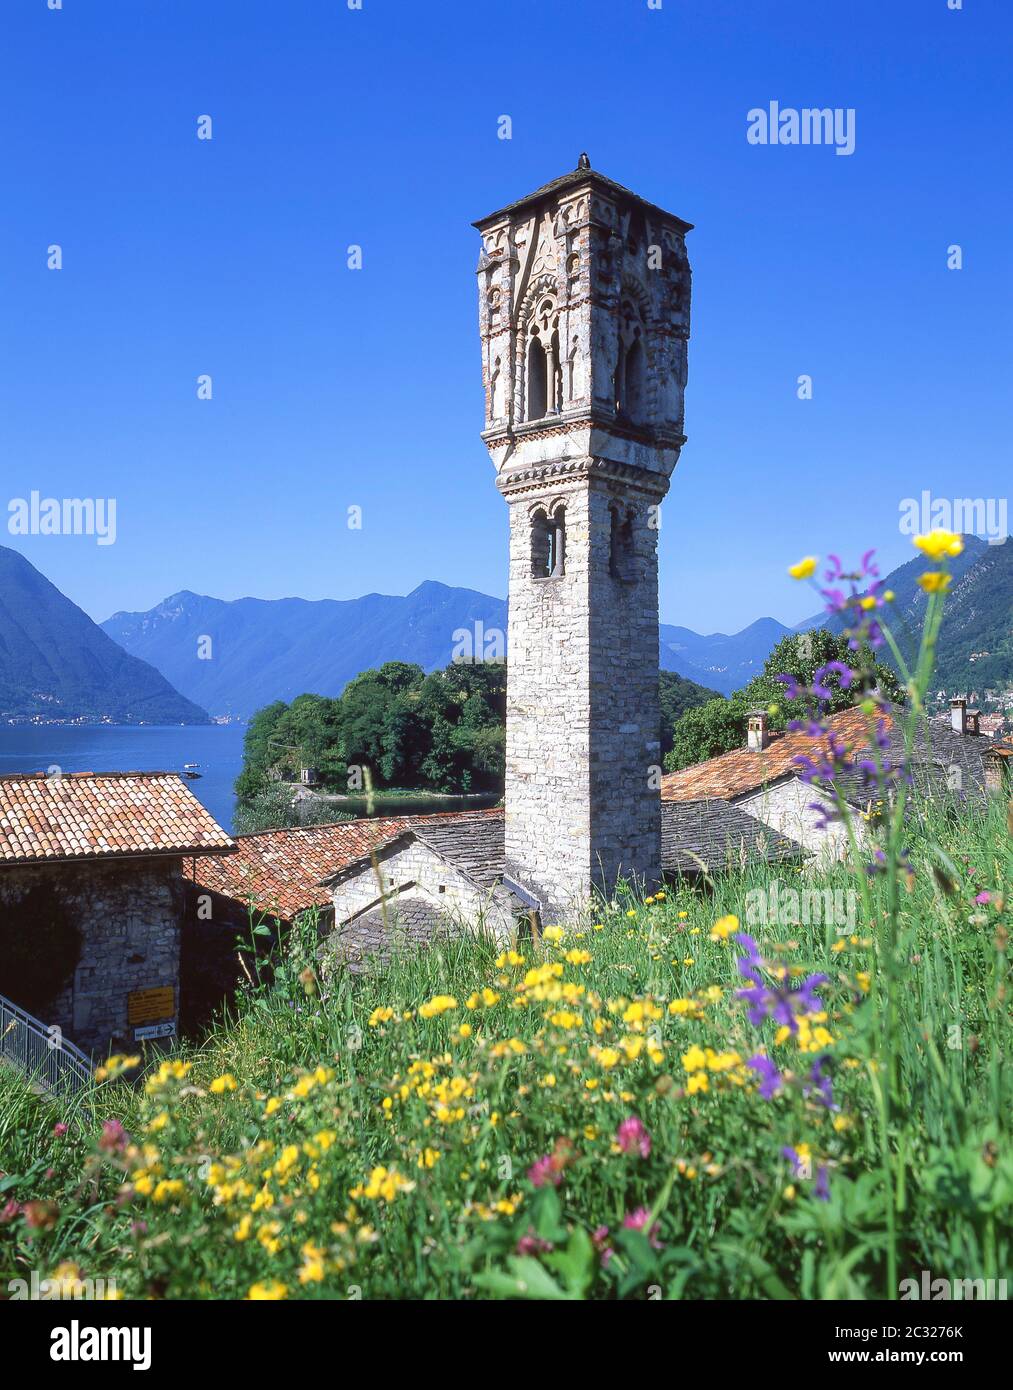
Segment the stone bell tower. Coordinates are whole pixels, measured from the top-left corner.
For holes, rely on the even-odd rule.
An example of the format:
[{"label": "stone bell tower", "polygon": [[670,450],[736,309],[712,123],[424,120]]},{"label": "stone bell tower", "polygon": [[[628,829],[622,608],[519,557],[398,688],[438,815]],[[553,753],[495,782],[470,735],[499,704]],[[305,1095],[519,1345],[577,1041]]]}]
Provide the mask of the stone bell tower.
[{"label": "stone bell tower", "polygon": [[683,237],[692,227],[594,171],[583,154],[576,169],[474,224],[483,235],[478,277],[485,399],[484,439],[497,470],[497,485],[510,507],[510,557],[506,781],[506,869],[509,879],[537,901],[547,922],[587,899],[594,887],[611,894],[620,876],[651,889],[660,881],[658,512],[682,448],[691,275]]}]

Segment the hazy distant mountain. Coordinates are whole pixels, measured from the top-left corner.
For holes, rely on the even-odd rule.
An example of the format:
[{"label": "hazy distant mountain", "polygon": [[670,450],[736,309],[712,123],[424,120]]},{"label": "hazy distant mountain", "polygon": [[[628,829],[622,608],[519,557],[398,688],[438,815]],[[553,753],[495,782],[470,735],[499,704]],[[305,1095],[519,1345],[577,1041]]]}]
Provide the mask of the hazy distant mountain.
[{"label": "hazy distant mountain", "polygon": [[[245,716],[275,699],[289,700],[305,692],[336,696],[358,672],[394,659],[416,662],[428,670],[446,665],[452,658],[457,630],[507,632],[506,601],[428,580],[405,597],[374,594],[351,600],[219,600],[183,591],[145,613],[117,613],[101,627],[130,653],[153,664],[173,685],[213,713]],[[992,546],[967,536],[965,552],[951,564],[955,576],[940,666],[940,684],[1007,685],[1013,678],[1010,637],[1013,546]],[[660,625],[660,667],[725,695],[745,685],[760,670],[773,647],[788,633],[826,625],[826,615],[818,614],[791,629],[768,616],[735,633],[702,635],[682,626]],[[919,624],[925,598],[916,581],[926,562],[917,558],[888,575],[887,582],[897,595],[897,605],[912,626]],[[984,651],[997,655],[971,663],[969,656]]]},{"label": "hazy distant mountain", "polygon": [[485,635],[494,630],[506,634],[506,602],[474,591],[427,580],[406,596],[370,594],[354,600],[252,599],[224,601],[183,591],[145,613],[117,613],[101,625],[106,633],[128,651],[155,665],[171,682],[214,713],[245,716],[276,699],[288,701],[304,692],[335,696],[361,671],[395,659],[418,663],[428,670],[449,664],[454,652],[454,632],[465,628],[474,635],[479,622]]},{"label": "hazy distant mountain", "polygon": [[767,656],[778,641],[792,630],[772,618],[761,618],[734,635],[716,633],[704,636],[683,627],[662,624],[660,630],[661,641],[660,658],[661,667],[678,673],[726,695],[748,683],[762,668]]},{"label": "hazy distant mountain", "polygon": [[106,719],[128,723],[207,723],[206,712],[177,693],[158,670],[126,652],[16,551],[0,546],[0,720],[16,716],[41,716],[52,719]]},{"label": "hazy distant mountain", "polygon": [[[952,692],[977,690],[980,699],[987,688],[1006,689],[1013,685],[1013,542],[993,545],[972,535],[963,535],[964,551],[947,562],[953,576],[938,644],[933,688]],[[929,567],[925,557],[919,555],[887,575],[885,585],[896,595],[887,619],[907,661],[913,660],[928,599],[916,580]],[[818,614],[798,625],[798,631],[829,624],[825,614]],[[881,658],[890,663],[890,653],[883,650]]]}]

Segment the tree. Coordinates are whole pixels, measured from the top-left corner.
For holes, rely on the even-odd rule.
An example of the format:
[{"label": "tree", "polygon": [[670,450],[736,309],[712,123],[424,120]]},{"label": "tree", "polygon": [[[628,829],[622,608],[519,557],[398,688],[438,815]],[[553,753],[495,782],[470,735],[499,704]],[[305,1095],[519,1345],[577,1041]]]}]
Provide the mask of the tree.
[{"label": "tree", "polygon": [[685,711],[720,697],[719,692],[702,686],[674,672],[661,670],[659,674],[659,688],[661,715],[660,739],[662,756],[666,755],[673,746],[675,724]]},{"label": "tree", "polygon": [[721,696],[686,711],[674,725],[673,746],[664,758],[664,766],[669,771],[675,771],[744,745],[745,739],[745,707],[740,698],[741,692],[737,692],[729,700]]},{"label": "tree", "polygon": [[822,629],[786,636],[773,648],[760,673],[740,692],[747,708],[776,708],[770,715],[772,728],[783,728],[792,720],[805,718],[815,710],[817,704],[810,698],[786,699],[786,684],[776,678],[783,673],[792,676],[800,686],[811,687],[817,671],[832,662],[840,662],[856,674],[848,689],[843,687],[837,674],[831,674],[826,688],[831,691],[831,699],[822,703],[823,711],[832,714],[851,707],[866,693],[876,688],[890,701],[902,701],[903,692],[896,673],[874,657],[849,651],[847,637]]},{"label": "tree", "polygon": [[726,700],[720,697],[683,714],[675,725],[672,748],[663,761],[667,770],[676,771],[746,744],[746,723],[750,709],[766,709],[771,730],[784,730],[791,721],[804,719],[816,711],[818,703],[802,694],[793,700],[786,697],[786,684],[777,678],[783,674],[792,676],[799,686],[812,687],[818,669],[837,661],[855,673],[849,688],[844,688],[836,671],[826,679],[831,698],[820,703],[821,711],[832,714],[854,706],[865,693],[877,688],[885,698],[899,703],[903,698],[902,688],[894,670],[870,656],[849,651],[847,639],[824,628],[809,632],[785,636],[771,651],[760,674]]}]

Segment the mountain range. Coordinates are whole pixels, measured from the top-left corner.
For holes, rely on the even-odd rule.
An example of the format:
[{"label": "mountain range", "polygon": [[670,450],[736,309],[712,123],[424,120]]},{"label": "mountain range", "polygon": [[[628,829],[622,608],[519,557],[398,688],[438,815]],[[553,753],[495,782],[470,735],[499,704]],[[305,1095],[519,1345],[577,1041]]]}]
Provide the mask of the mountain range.
[{"label": "mountain range", "polygon": [[[334,696],[359,671],[392,659],[416,662],[429,670],[449,663],[458,631],[507,632],[507,602],[472,590],[426,581],[405,597],[371,594],[355,600],[250,599],[224,601],[181,591],[146,613],[117,613],[102,625],[107,634],[136,656],[149,662],[190,698],[217,714],[244,716],[275,699],[289,700],[305,691]],[[964,552],[950,563],[954,575],[938,664],[939,684],[947,688],[1002,686],[1013,681],[1010,622],[1013,611],[1013,544],[996,546],[967,535]],[[770,617],[760,619],[735,634],[699,634],[683,626],[660,625],[660,667],[726,695],[743,686],[760,670],[774,645],[788,634],[834,624],[821,611],[791,628]],[[918,556],[885,577],[895,596],[891,619],[903,636],[907,626],[913,643],[927,601],[916,581],[926,562]]]},{"label": "mountain range", "polygon": [[207,723],[206,711],[179,694],[153,666],[128,653],[16,551],[0,546],[0,719],[40,717],[51,720],[108,720],[118,723]]},{"label": "mountain range", "polygon": [[[449,663],[464,631],[477,650],[506,638],[507,602],[472,590],[427,580],[406,596],[371,594],[352,600],[255,599],[223,600],[181,591],[144,613],[119,612],[98,626],[17,552],[0,546],[0,719],[15,717],[173,723],[205,722],[208,714],[244,718],[266,704],[308,692],[335,696],[360,671],[395,659],[418,663],[429,671]],[[1013,684],[1013,544],[992,545],[967,535],[963,554],[950,563],[954,576],[939,650],[937,687],[952,691],[1007,687]],[[768,616],[733,634],[699,634],[684,626],[660,625],[660,667],[725,695],[745,685],[762,667],[770,651],[784,636],[829,624],[825,614],[818,613],[791,628]],[[885,577],[895,595],[891,626],[913,646],[927,601],[916,581],[926,562],[917,557]]]}]

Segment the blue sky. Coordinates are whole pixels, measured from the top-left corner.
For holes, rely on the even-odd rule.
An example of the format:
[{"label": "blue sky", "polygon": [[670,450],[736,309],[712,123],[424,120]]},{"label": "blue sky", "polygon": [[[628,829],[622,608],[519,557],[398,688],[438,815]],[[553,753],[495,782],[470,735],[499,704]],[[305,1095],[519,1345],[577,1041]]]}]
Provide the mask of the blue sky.
[{"label": "blue sky", "polygon": [[[573,167],[584,149],[596,168],[697,225],[689,240],[694,280],[686,445],[665,506],[661,536],[661,618],[703,631],[736,629],[766,613],[794,623],[815,605],[783,572],[803,552],[857,554],[874,544],[889,567],[912,553],[898,527],[899,501],[928,487],[936,496],[1004,497],[1009,481],[1011,52],[1013,9],[1005,0],[889,0],[667,0],[655,11],[642,0],[514,0],[498,7],[451,0],[365,0],[359,12],[336,0],[66,0],[5,6],[0,74],[5,210],[0,226],[0,284],[7,327],[0,350],[0,502],[30,495],[117,498],[117,540],[1,535],[94,617],[148,607],[183,587],[225,598],[405,593],[425,578],[506,593],[506,514],[483,443],[473,220]],[[768,104],[855,108],[856,152],[747,144],[747,111]],[[196,377],[212,374],[213,400],[197,401]],[[363,270],[346,268],[348,244],[363,246]],[[964,269],[947,270],[947,246],[963,247]],[[63,247],[63,270],[46,269],[46,248]],[[796,379],[813,376],[813,400],[797,400]],[[362,531],[346,528],[347,506],[363,507]],[[213,117],[213,140],[195,138],[202,114]],[[496,138],[500,115],[511,115],[513,140]]]}]

